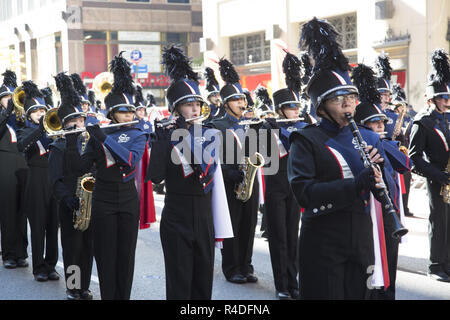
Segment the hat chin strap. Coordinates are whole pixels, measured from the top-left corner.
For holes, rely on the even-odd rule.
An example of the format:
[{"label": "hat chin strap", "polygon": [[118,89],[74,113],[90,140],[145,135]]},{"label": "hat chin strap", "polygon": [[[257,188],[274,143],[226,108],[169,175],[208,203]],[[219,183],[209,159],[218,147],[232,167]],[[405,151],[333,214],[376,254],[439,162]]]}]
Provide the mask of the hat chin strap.
[{"label": "hat chin strap", "polygon": [[337,125],[339,128],[340,126],[340,125],[331,115],[325,107],[325,105],[323,105],[322,108],[325,113],[331,121]]},{"label": "hat chin strap", "polygon": [[240,118],[230,107],[227,101],[226,106],[227,113],[228,111],[232,113],[232,114],[235,118],[240,119]]}]

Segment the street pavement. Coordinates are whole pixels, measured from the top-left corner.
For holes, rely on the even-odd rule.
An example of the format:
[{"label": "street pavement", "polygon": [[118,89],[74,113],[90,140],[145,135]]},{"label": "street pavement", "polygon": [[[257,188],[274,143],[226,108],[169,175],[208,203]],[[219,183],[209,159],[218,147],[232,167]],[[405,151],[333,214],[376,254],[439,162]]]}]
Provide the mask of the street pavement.
[{"label": "street pavement", "polygon": [[[409,230],[406,241],[400,245],[397,279],[397,300],[450,300],[450,283],[443,283],[432,280],[426,276],[429,248],[427,231],[428,225],[428,200],[423,183],[419,179],[416,188],[411,188],[410,199],[410,209],[414,216],[406,218],[406,226]],[[164,262],[159,233],[159,223],[155,222],[149,229],[139,230],[136,253],[136,260],[133,287],[131,296],[132,300],[165,300],[165,281]],[[261,237],[260,226],[261,218],[260,214],[254,244],[253,264],[259,281],[253,284],[233,284],[226,281],[221,271],[221,258],[220,251],[216,249],[213,291],[213,300],[270,300],[275,299],[275,290],[273,284],[273,279],[267,240]],[[30,264],[28,268],[9,270],[0,266],[0,300],[65,300],[65,287],[63,277],[58,281],[51,281],[40,283],[34,280],[31,267],[31,248],[29,247],[30,258],[28,259]],[[100,294],[96,267],[94,263],[91,287],[95,299],[100,299]],[[160,221],[160,216],[164,201],[164,197],[160,195],[155,195],[155,200],[157,212],[157,220]],[[60,250],[59,261],[56,269],[59,274],[63,275],[62,255]]]}]

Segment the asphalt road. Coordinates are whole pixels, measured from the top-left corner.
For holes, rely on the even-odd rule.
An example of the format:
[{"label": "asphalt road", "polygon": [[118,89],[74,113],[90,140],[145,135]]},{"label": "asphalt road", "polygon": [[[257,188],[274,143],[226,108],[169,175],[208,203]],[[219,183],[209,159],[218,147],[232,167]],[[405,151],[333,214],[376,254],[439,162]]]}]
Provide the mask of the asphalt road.
[{"label": "asphalt road", "polygon": [[[428,201],[425,188],[413,188],[410,195],[410,208],[415,216],[407,219],[406,226],[410,231],[406,242],[400,245],[397,281],[397,300],[450,300],[450,283],[442,283],[429,279],[426,275],[428,251],[429,250],[427,233],[428,221]],[[147,229],[139,231],[136,253],[136,262],[131,300],[165,300],[165,277],[163,256],[159,234],[159,222]],[[233,284],[226,281],[220,269],[221,258],[220,251],[216,249],[215,269],[213,289],[213,300],[269,300],[276,299],[267,240],[261,237],[260,226],[258,222],[255,239],[253,261],[255,272],[260,281],[254,284]],[[40,283],[34,280],[30,267],[26,268],[10,270],[0,267],[0,300],[65,300],[65,287],[63,279],[56,281]],[[91,287],[95,299],[100,299],[98,279],[94,263]],[[155,195],[158,222],[163,204],[163,196]],[[63,275],[61,251],[56,271]],[[31,256],[29,260],[31,266]]]}]

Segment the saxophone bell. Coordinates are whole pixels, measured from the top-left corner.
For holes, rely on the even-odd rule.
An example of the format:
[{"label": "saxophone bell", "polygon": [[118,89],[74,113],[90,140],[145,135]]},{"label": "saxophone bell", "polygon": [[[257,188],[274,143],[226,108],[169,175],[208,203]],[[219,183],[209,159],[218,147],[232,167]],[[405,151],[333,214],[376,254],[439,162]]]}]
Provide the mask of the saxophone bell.
[{"label": "saxophone bell", "polygon": [[260,153],[256,152],[252,157],[256,158],[255,162],[252,162],[251,157],[245,157],[244,162],[240,167],[244,174],[244,177],[241,183],[239,183],[235,189],[236,197],[239,200],[245,202],[249,200],[252,194],[253,187],[254,181],[256,174],[258,168],[264,166],[265,162],[264,157]]}]

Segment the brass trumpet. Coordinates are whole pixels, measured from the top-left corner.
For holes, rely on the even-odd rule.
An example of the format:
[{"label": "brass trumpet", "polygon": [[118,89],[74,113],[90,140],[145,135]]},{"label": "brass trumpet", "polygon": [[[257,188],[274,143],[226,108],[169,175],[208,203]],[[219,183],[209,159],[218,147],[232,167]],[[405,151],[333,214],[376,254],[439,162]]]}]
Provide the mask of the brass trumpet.
[{"label": "brass trumpet", "polygon": [[58,109],[59,108],[53,108],[49,110],[48,110],[44,116],[43,123],[45,131],[50,135],[61,131],[62,129],[62,123],[57,113]]},{"label": "brass trumpet", "polygon": [[25,112],[24,108],[25,92],[22,87],[21,85],[14,90],[12,97],[12,99],[14,106],[14,111],[16,116],[16,120],[21,122],[25,122],[24,116]]}]

